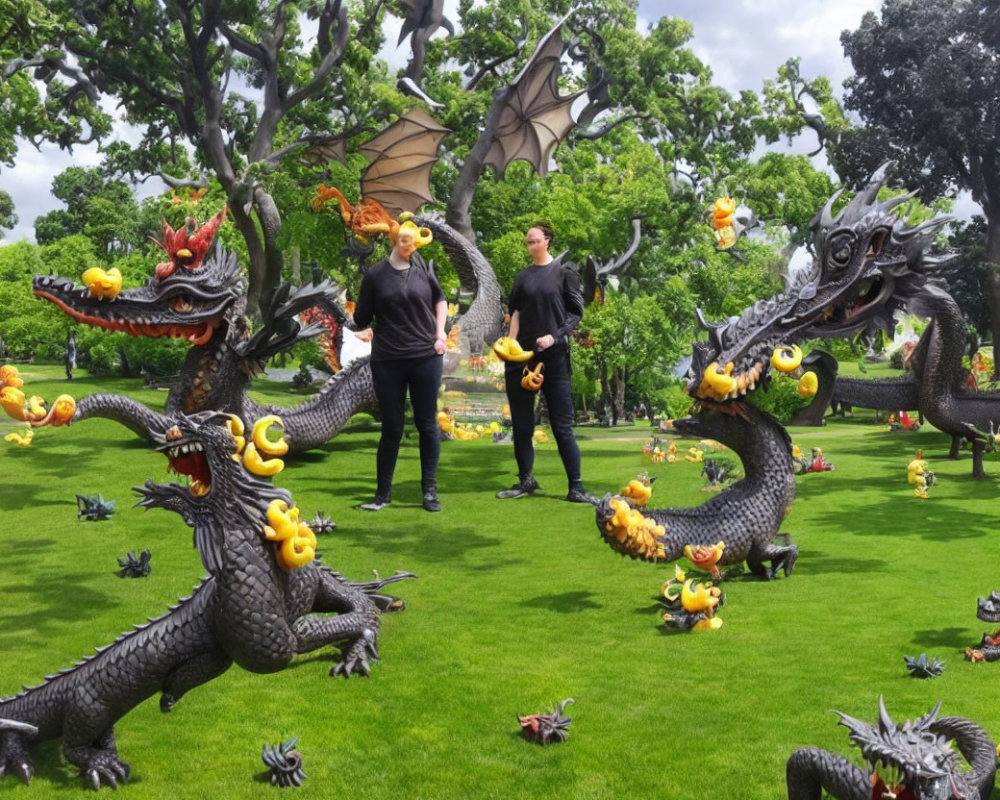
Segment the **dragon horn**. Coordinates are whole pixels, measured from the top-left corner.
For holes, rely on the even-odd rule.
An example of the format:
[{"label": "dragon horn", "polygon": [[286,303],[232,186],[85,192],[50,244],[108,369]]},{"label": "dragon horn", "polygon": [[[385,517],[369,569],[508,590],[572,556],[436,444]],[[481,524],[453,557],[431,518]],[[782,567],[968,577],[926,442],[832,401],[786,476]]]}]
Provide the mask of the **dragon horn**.
[{"label": "dragon horn", "polygon": [[940,699],[931,710],[917,720],[916,723],[920,728],[926,728],[936,720],[938,716],[942,703]]},{"label": "dragon horn", "polygon": [[883,695],[879,695],[879,726],[880,732],[887,734],[894,730],[895,725],[888,713],[884,703],[884,699]]},{"label": "dragon horn", "polygon": [[859,211],[872,205],[882,187],[884,186],[887,180],[887,173],[893,162],[887,161],[882,164],[872,175],[867,185],[852,199],[847,208],[844,209],[844,213],[850,213],[854,211]]},{"label": "dragon horn", "polygon": [[888,199],[883,204],[888,212],[889,211],[917,196],[918,192],[916,190],[911,192]]},{"label": "dragon horn", "polygon": [[722,341],[722,332],[728,327],[728,323],[711,323],[706,320],[701,309],[696,307],[695,312],[699,326],[709,334],[709,341],[713,348],[718,352],[722,352],[724,348]]},{"label": "dragon horn", "polygon": [[832,214],[832,209],[833,205],[843,192],[843,187],[834,193],[829,199],[817,216],[818,222],[820,229],[825,229],[830,227],[834,224],[835,220]]}]

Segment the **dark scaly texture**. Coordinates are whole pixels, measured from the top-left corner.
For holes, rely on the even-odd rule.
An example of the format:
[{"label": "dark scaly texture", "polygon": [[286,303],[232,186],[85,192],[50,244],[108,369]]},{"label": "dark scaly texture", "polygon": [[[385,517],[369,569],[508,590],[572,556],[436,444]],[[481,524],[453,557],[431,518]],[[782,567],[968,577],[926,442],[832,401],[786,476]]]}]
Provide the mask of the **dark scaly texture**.
[{"label": "dark scaly texture", "polygon": [[457,231],[445,222],[431,218],[420,218],[419,222],[431,230],[435,241],[442,246],[459,276],[462,286],[474,292],[474,298],[467,310],[453,322],[460,327],[461,335],[467,338],[471,354],[483,354],[503,332],[505,324],[502,303],[502,291],[492,267],[480,250]]},{"label": "dark scaly texture", "polygon": [[[859,747],[868,768],[863,769],[843,757],[825,750],[809,747],[794,751],[786,764],[786,783],[789,800],[820,800],[822,793],[836,800],[865,800],[890,796],[911,797],[915,800],[988,800],[993,789],[997,764],[996,746],[984,729],[970,720],[960,717],[938,717],[940,702],[930,712],[915,720],[896,723],[890,718],[880,697],[878,724],[870,725],[839,712],[841,724],[848,728],[852,742]],[[890,788],[896,793],[891,795],[882,792]],[[961,763],[964,757],[969,769]],[[958,751],[949,744],[953,740]]]},{"label": "dark scaly texture", "polygon": [[[666,528],[662,538],[666,561],[681,558],[686,545],[713,545],[722,540],[725,544],[720,566],[746,562],[753,574],[772,579],[780,569],[788,576],[799,553],[794,544],[777,545],[774,540],[795,496],[795,486],[790,441],[786,432],[770,415],[746,404],[723,411],[706,403],[696,416],[675,420],[674,425],[679,432],[699,439],[710,437],[732,448],[742,461],[745,477],[728,486],[702,505],[691,508],[644,509],[642,514]],[[597,505],[598,529],[606,536],[605,524],[613,512],[606,498]]]},{"label": "dark scaly texture", "polygon": [[[835,215],[832,208],[840,193],[835,194],[811,222],[816,256],[812,266],[792,274],[783,293],[758,301],[730,321],[713,324],[698,318],[708,337],[693,344],[689,394],[703,404],[695,419],[674,422],[679,430],[722,442],[735,450],[743,461],[746,477],[695,509],[669,509],[643,513],[667,527],[662,541],[668,558],[677,558],[685,545],[725,543],[724,564],[745,560],[755,573],[772,578],[780,568],[788,574],[798,553],[793,544],[773,544],[794,497],[790,444],[786,432],[775,419],[745,408],[747,397],[768,387],[773,350],[810,338],[835,338],[875,326],[893,330],[892,314],[926,285],[925,254],[936,230],[949,219],[941,216],[911,227],[894,212],[910,195],[879,201],[876,196],[886,181],[886,166],[874,175],[869,184]],[[610,501],[597,506],[597,524],[603,536],[607,537],[606,524],[612,512]]]},{"label": "dark scaly texture", "polygon": [[[316,332],[316,328],[302,328],[296,317],[302,310],[319,305],[331,311],[333,288],[330,283],[308,284],[293,292],[286,284],[278,290],[265,312],[265,323],[251,334],[245,315],[245,282],[234,254],[216,247],[198,269],[179,268],[162,279],[154,275],[143,287],[123,290],[115,299],[98,298],[67,280],[51,276],[35,276],[33,293],[53,302],[78,321],[111,330],[121,330],[136,336],[170,336],[188,339],[192,344],[178,377],[171,386],[165,404],[166,416],[216,410],[240,415],[247,427],[266,414],[279,413],[285,425],[285,437],[292,454],[320,445],[336,435],[353,413],[375,404],[369,361],[364,358],[330,379],[316,396],[292,408],[261,406],[250,399],[247,393],[252,377],[262,372],[268,358]],[[160,415],[133,401],[113,395],[97,394],[80,398],[72,422],[92,417],[111,418],[149,440]]]},{"label": "dark scaly texture", "polygon": [[[147,482],[135,490],[141,495],[138,506],[166,508],[179,514],[194,531],[194,542],[209,573],[190,595],[161,616],[126,633],[90,657],[11,698],[0,700],[0,775],[10,770],[27,781],[34,772],[26,747],[30,741],[61,738],[64,757],[79,768],[89,786],[114,785],[128,778],[129,766],[119,759],[114,740],[114,723],[141,702],[160,691],[162,711],[168,711],[187,691],[223,673],[233,662],[254,673],[267,673],[284,669],[295,655],[336,643],[342,647],[342,658],[330,673],[336,675],[367,674],[376,657],[380,615],[375,601],[364,589],[380,588],[352,584],[316,560],[285,573],[276,562],[275,544],[264,537],[268,506],[276,499],[292,506],[289,493],[249,474],[232,456],[237,450],[236,441],[224,426],[225,414],[208,412],[166,420],[150,429],[151,438],[177,471],[193,476],[190,485]],[[209,491],[197,492],[194,477]]]}]

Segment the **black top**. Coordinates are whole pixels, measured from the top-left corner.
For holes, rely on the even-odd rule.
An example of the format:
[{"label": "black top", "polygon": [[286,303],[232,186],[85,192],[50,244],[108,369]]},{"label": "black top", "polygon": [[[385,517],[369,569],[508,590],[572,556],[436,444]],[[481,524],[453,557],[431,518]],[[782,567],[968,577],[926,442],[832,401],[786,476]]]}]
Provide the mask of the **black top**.
[{"label": "black top", "polygon": [[369,326],[375,317],[372,360],[383,360],[411,358],[435,355],[436,326],[435,307],[445,296],[435,276],[417,259],[405,270],[396,270],[387,259],[383,259],[366,271],[361,283],[359,297],[354,314],[355,323],[362,329]]},{"label": "black top", "polygon": [[519,312],[518,342],[525,350],[536,350],[538,337],[548,334],[553,335],[556,344],[564,343],[568,334],[577,327],[583,315],[584,305],[581,283],[577,266],[571,262],[563,262],[560,257],[545,265],[530,265],[515,276],[509,299],[510,313]]}]

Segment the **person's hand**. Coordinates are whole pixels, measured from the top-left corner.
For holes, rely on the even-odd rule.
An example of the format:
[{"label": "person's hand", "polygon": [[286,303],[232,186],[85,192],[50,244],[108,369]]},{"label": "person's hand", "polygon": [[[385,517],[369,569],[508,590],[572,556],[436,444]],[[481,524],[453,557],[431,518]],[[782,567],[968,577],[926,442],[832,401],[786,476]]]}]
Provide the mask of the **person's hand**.
[{"label": "person's hand", "polygon": [[435,352],[439,355],[444,355],[447,349],[446,336],[444,333],[437,333],[434,345]]},{"label": "person's hand", "polygon": [[544,350],[554,345],[555,341],[554,336],[547,334],[536,339],[536,347],[538,351]]},{"label": "person's hand", "polygon": [[372,341],[373,335],[373,331],[370,327],[363,330],[355,332],[355,336],[360,340],[367,343]]}]

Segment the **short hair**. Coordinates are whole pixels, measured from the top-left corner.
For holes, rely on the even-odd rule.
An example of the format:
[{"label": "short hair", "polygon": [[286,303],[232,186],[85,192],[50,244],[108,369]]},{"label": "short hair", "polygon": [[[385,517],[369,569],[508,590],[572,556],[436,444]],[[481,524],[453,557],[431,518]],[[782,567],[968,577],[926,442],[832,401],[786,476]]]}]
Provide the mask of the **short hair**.
[{"label": "short hair", "polygon": [[554,240],[554,233],[550,225],[546,223],[536,223],[531,225],[529,229],[534,228],[540,230],[546,240],[550,243]]}]

